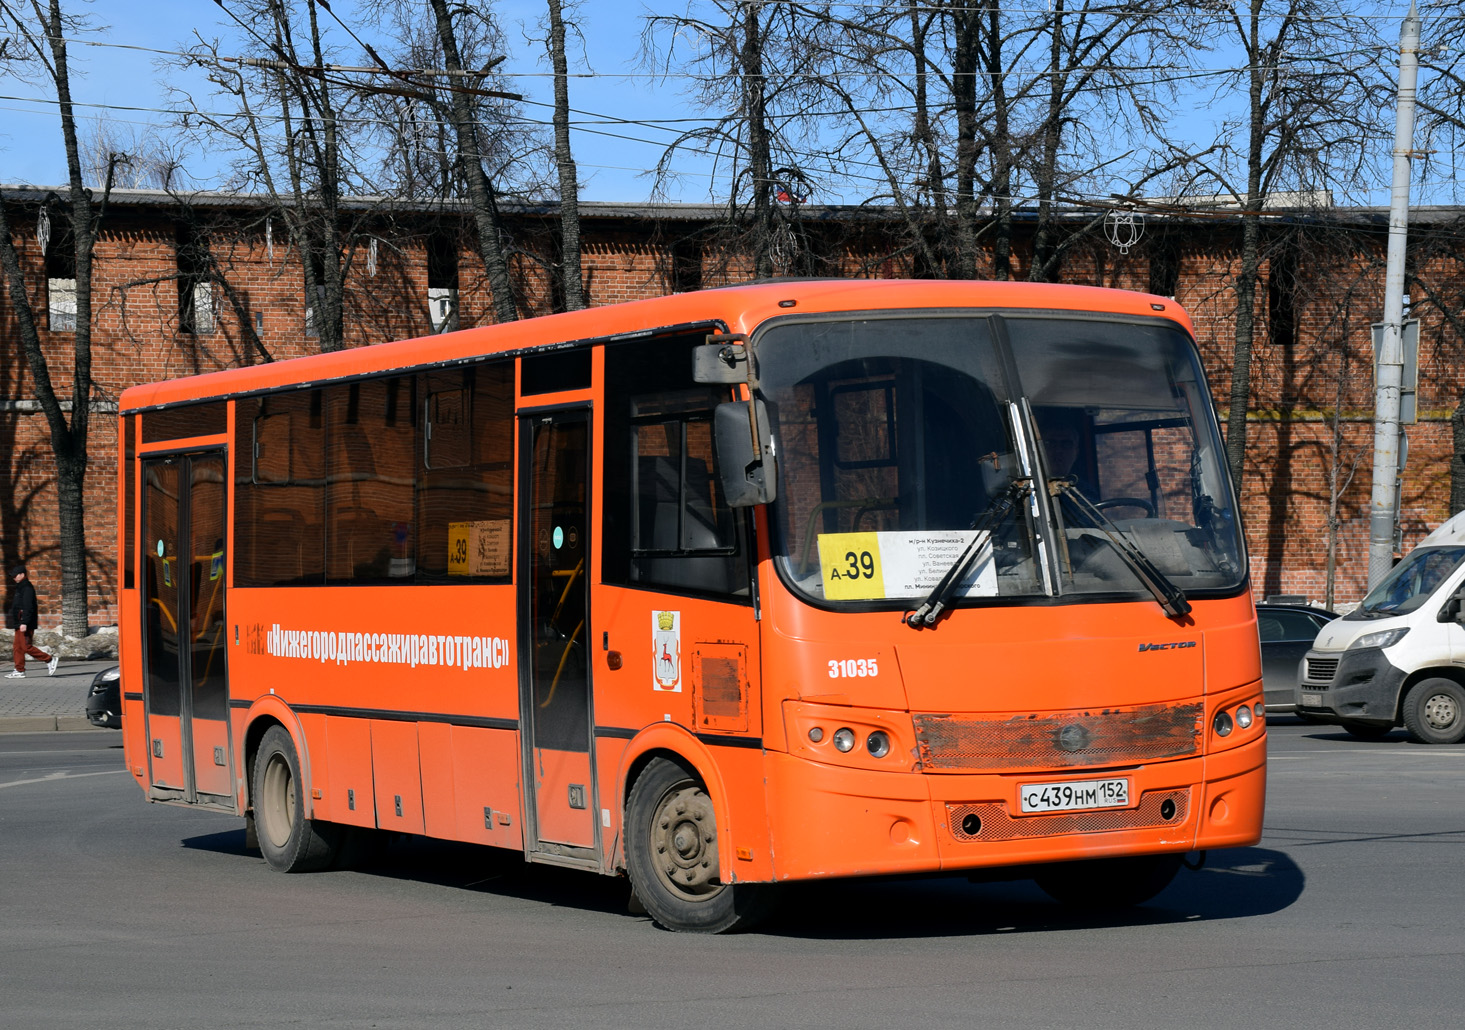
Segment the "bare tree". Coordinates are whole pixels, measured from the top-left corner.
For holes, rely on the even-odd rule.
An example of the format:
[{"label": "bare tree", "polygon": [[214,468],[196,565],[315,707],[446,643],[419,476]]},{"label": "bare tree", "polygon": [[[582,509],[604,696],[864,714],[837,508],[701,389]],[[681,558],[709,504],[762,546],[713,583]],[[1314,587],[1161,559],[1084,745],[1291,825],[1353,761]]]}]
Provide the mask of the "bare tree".
[{"label": "bare tree", "polygon": [[[480,144],[479,122],[481,110],[471,84],[479,80],[469,79],[470,86],[453,85],[448,88],[448,104],[451,110],[461,172],[465,178],[477,232],[477,242],[489,282],[495,314],[500,322],[517,320],[518,310],[507,258],[507,235],[498,206],[498,192],[493,178],[485,167],[483,148]],[[431,0],[438,38],[442,48],[445,69],[458,77],[467,69],[460,43],[464,23],[476,17],[470,8],[457,6],[450,12],[447,0]]]},{"label": "bare tree", "polygon": [[75,314],[70,333],[71,382],[69,419],[53,382],[50,363],[66,330],[54,324],[43,345],[39,316],[32,302],[34,270],[27,271],[15,246],[13,214],[49,222],[50,197],[37,212],[24,211],[0,196],[0,261],[33,387],[48,424],[52,454],[56,464],[62,581],[62,632],[73,637],[86,636],[90,620],[84,501],[92,395],[93,251],[105,212],[113,176],[109,166],[100,200],[86,187],[72,94],[67,37],[83,23],[76,15],[63,9],[62,0],[0,0],[0,29],[8,38],[5,72],[43,83],[56,100],[68,176],[64,198],[55,198],[64,231],[56,233],[55,246],[69,248],[69,262],[74,282]]},{"label": "bare tree", "polygon": [[371,91],[331,70],[335,52],[327,42],[316,0],[239,0],[225,9],[243,30],[247,61],[222,54],[219,41],[199,40],[189,59],[204,70],[216,93],[206,105],[177,90],[180,100],[190,110],[182,121],[199,147],[226,148],[233,161],[233,188],[265,195],[269,205],[257,228],[271,232],[273,218],[281,219],[284,239],[297,248],[302,264],[307,334],[317,337],[322,352],[344,347],[345,284],[374,212],[367,205],[344,203],[348,196],[374,193],[366,168],[368,137],[358,130],[364,119],[363,97]]},{"label": "bare tree", "polygon": [[554,156],[558,179],[561,222],[561,241],[558,272],[565,309],[576,310],[585,307],[583,272],[581,266],[580,223],[578,196],[579,186],[570,140],[570,117],[568,86],[568,64],[566,56],[566,26],[561,0],[548,0],[548,32],[547,45],[554,73]]},{"label": "bare tree", "polygon": [[1241,239],[1234,285],[1235,311],[1226,449],[1231,475],[1239,483],[1243,474],[1251,384],[1252,351],[1256,334],[1257,288],[1263,263],[1261,218],[1281,190],[1315,195],[1330,189],[1350,190],[1364,182],[1370,169],[1369,160],[1383,135],[1378,118],[1390,85],[1380,74],[1379,52],[1367,21],[1356,14],[1351,4],[1322,0],[1239,0],[1234,4],[1203,5],[1218,12],[1207,33],[1215,40],[1220,33],[1245,56],[1245,65],[1218,90],[1217,104],[1224,103],[1228,91],[1240,87],[1246,98],[1244,112],[1226,126],[1229,161],[1205,161],[1197,165],[1197,179],[1241,205]]},{"label": "bare tree", "polygon": [[[650,15],[643,36],[643,61],[662,72],[684,66],[692,77],[692,99],[700,108],[720,112],[709,124],[680,134],[665,150],[656,170],[658,191],[675,176],[677,159],[687,152],[701,152],[714,162],[714,183],[726,183],[728,212],[724,252],[746,252],[757,278],[807,270],[807,252],[800,246],[799,207],[813,192],[819,174],[832,175],[839,162],[838,156],[822,158],[822,168],[814,169],[808,144],[818,137],[817,103],[827,95],[817,62],[820,49],[811,37],[828,23],[796,3],[768,4],[753,0],[700,0],[689,5],[684,15]],[[693,49],[685,57],[678,47],[685,44]]]},{"label": "bare tree", "polygon": [[152,129],[140,130],[135,126],[123,125],[103,115],[91,120],[90,128],[82,133],[80,147],[84,182],[94,186],[101,186],[109,173],[113,175],[114,186],[119,189],[153,189],[166,190],[183,186],[182,159],[175,140],[166,139]]}]

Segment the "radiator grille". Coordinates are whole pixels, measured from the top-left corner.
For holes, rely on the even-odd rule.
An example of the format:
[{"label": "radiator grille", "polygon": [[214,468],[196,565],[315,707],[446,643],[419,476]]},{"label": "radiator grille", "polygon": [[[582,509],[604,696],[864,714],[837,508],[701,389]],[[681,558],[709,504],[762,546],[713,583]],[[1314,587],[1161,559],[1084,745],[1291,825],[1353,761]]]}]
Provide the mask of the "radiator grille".
[{"label": "radiator grille", "polygon": [[[1104,810],[1014,817],[1001,803],[963,804],[947,804],[948,826],[954,839],[961,842],[988,842],[1076,833],[1087,833],[1181,825],[1187,820],[1190,790],[1185,789],[1144,793],[1137,808]],[[973,835],[962,830],[963,820],[969,815],[976,815],[981,821],[980,829]],[[1162,818],[1161,809],[1167,800],[1174,803],[1174,812],[1169,820]]]},{"label": "radiator grille", "polygon": [[918,748],[924,770],[933,772],[990,769],[1016,770],[1129,765],[1200,753],[1203,709],[1199,703],[999,718],[924,714],[914,716]]},{"label": "radiator grille", "polygon": [[1327,682],[1331,681],[1336,674],[1339,662],[1338,658],[1318,659],[1308,657],[1307,661],[1307,674],[1305,678],[1310,681]]}]

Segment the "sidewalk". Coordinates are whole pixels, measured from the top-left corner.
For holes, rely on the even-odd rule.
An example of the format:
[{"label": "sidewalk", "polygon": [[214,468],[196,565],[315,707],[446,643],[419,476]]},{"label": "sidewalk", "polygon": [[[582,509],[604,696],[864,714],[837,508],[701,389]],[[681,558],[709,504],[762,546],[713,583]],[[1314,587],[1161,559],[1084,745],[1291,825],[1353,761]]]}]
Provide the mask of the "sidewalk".
[{"label": "sidewalk", "polygon": [[[117,664],[114,659],[70,660],[63,657],[55,675],[48,676],[45,664],[29,661],[25,680],[0,678],[0,733],[94,729],[85,716],[86,696],[96,673]],[[7,650],[4,663],[4,672],[13,670]]]}]

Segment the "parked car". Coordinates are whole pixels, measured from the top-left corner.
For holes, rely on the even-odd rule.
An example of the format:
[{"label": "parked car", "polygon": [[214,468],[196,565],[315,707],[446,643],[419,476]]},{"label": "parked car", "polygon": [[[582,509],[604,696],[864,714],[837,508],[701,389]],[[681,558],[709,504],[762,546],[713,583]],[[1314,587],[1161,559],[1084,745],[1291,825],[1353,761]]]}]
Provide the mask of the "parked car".
[{"label": "parked car", "polygon": [[86,703],[86,715],[90,722],[96,727],[117,729],[121,729],[120,676],[120,667],[111,667],[100,672],[94,677],[89,688]]},{"label": "parked car", "polygon": [[1299,663],[1312,645],[1320,628],[1338,617],[1335,612],[1304,604],[1261,603],[1256,605],[1263,667],[1264,702],[1269,711],[1290,712],[1295,710]]}]

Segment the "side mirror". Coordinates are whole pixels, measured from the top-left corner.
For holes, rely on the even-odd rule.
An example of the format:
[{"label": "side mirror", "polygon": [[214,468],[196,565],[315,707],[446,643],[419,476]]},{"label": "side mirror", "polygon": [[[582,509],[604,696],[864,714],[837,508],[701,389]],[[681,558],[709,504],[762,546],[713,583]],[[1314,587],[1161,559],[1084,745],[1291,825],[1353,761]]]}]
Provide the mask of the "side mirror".
[{"label": "side mirror", "polygon": [[714,409],[714,433],[717,461],[726,502],[730,507],[739,508],[770,503],[776,498],[777,468],[771,445],[771,437],[766,410],[762,401],[755,398],[751,401],[737,401],[720,404]]},{"label": "side mirror", "polygon": [[1444,603],[1437,614],[1437,621],[1441,623],[1457,622],[1460,618],[1462,601],[1460,596],[1454,596]]}]

